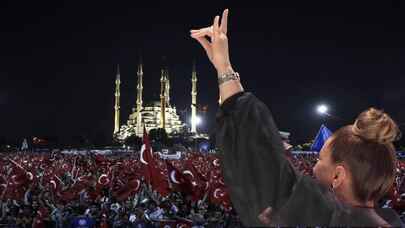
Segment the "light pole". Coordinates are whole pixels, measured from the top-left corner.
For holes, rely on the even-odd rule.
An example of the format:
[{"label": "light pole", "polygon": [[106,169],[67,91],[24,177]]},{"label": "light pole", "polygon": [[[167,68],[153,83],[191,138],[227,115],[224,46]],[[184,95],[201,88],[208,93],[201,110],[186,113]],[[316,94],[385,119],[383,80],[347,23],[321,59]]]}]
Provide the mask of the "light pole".
[{"label": "light pole", "polygon": [[[190,121],[192,125],[195,124],[197,130],[198,128],[198,127],[202,122],[202,120],[200,116],[196,115],[195,118],[191,117],[190,120]],[[197,151],[196,138],[198,134],[198,130],[197,132],[194,136],[193,138],[194,150]]]},{"label": "light pole", "polygon": [[190,119],[191,124],[195,124],[196,126],[200,125],[202,121],[200,116],[196,116],[194,119],[193,117],[191,118]]}]

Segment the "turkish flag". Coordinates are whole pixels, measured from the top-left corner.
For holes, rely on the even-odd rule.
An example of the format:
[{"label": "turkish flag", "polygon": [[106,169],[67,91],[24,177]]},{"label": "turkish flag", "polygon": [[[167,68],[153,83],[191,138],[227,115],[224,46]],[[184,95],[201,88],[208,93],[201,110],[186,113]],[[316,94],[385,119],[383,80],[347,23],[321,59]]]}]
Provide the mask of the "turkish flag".
[{"label": "turkish flag", "polygon": [[167,161],[166,162],[169,179],[172,184],[173,188],[174,189],[181,192],[188,194],[192,194],[192,186],[190,181],[186,178],[184,174],[175,167],[173,166],[171,162]]},{"label": "turkish flag", "polygon": [[205,193],[209,190],[209,184],[210,184],[198,169],[201,168],[202,164],[200,167],[199,163],[203,164],[202,163],[197,157],[194,157],[186,161],[184,168],[182,172],[190,183],[191,183],[192,189],[192,200],[196,202],[197,201],[203,198]]},{"label": "turkish flag", "polygon": [[127,181],[126,185],[122,186],[114,192],[113,193],[113,194],[119,202],[120,201],[124,201],[128,199],[131,196],[135,195],[140,189],[141,183],[139,179],[133,178]]},{"label": "turkish flag", "polygon": [[222,187],[213,189],[212,190],[210,193],[210,201],[215,204],[225,206],[223,207],[227,210],[231,210],[231,203],[229,195],[227,190],[226,187]]},{"label": "turkish flag", "polygon": [[144,143],[141,149],[140,156],[140,161],[142,164],[145,181],[152,186],[153,189],[157,191],[163,196],[167,196],[170,192],[170,190],[167,176],[167,172],[164,168],[160,163],[165,164],[162,162],[157,162],[153,156],[152,150],[149,139],[148,135],[144,127],[144,132],[143,141]]},{"label": "turkish flag", "polygon": [[144,127],[143,141],[143,145],[140,152],[140,161],[142,164],[142,168],[144,176],[146,183],[151,184],[152,184],[152,177],[154,172],[155,162],[153,158],[152,148],[151,147],[148,135],[145,128]]}]

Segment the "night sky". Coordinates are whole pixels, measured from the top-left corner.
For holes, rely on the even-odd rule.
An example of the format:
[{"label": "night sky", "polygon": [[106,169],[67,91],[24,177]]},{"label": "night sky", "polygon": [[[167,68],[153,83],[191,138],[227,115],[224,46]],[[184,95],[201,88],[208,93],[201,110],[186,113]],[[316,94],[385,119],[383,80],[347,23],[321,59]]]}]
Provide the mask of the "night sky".
[{"label": "night sky", "polygon": [[[180,4],[164,1],[144,6],[137,1],[126,2],[120,1],[4,1],[0,2],[0,137],[17,139],[28,136],[56,136],[65,141],[77,136],[96,137],[101,135],[108,139],[112,134],[113,126],[114,84],[117,63],[121,68],[121,123],[125,123],[136,99],[136,72],[140,52],[144,59],[144,102],[158,99],[160,86],[159,79],[164,55],[170,71],[172,102],[179,109],[189,108],[191,101],[191,72],[193,59],[197,61],[198,87],[198,102],[209,107],[202,130],[212,131],[218,96],[216,73],[198,43],[189,37],[189,29],[211,25],[213,17],[226,7],[230,8],[229,31],[231,59],[234,69],[240,73],[245,89],[254,93],[269,106],[280,129],[291,132],[293,141],[300,142],[313,138],[323,121],[332,131],[345,124],[351,123],[360,112],[371,106],[382,108],[392,115],[398,122],[405,123],[405,3],[398,1],[381,1],[377,4],[370,1],[270,1],[266,4],[247,0],[243,6],[217,1],[190,1]],[[331,106],[330,113],[341,119],[322,118],[315,113],[315,106],[323,101]]]}]

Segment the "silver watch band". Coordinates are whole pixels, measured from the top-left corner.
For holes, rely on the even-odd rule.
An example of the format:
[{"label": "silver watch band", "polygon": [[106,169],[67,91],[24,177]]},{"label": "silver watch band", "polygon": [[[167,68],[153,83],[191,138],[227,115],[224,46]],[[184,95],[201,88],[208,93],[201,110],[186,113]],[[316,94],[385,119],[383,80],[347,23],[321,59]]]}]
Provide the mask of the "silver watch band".
[{"label": "silver watch band", "polygon": [[239,73],[237,72],[231,71],[233,72],[228,72],[221,74],[218,75],[218,84],[220,85],[228,81],[235,80],[240,80]]}]

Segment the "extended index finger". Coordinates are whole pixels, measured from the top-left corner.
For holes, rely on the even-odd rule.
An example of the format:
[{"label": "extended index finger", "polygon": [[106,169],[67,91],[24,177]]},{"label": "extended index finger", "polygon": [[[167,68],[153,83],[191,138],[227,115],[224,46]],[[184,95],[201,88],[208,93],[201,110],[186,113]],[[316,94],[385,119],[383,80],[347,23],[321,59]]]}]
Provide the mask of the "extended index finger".
[{"label": "extended index finger", "polygon": [[215,16],[213,24],[213,29],[214,39],[216,35],[219,34],[220,29],[219,26],[219,16]]},{"label": "extended index finger", "polygon": [[227,28],[228,20],[228,16],[229,10],[227,9],[226,8],[223,12],[221,22],[220,29],[223,33],[227,34]]}]

